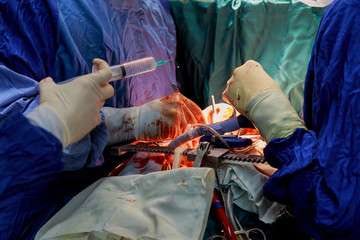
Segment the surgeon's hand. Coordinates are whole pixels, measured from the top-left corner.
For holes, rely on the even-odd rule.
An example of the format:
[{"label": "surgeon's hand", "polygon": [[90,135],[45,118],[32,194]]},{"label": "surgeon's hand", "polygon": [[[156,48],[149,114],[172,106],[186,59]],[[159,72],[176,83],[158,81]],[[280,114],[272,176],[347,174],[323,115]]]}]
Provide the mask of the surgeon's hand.
[{"label": "surgeon's hand", "polygon": [[[39,122],[38,116],[40,111],[40,115],[44,115],[44,112],[47,112],[47,123],[42,119],[38,125],[42,126],[57,135],[63,144],[63,147],[75,142],[84,136],[101,122],[100,111],[106,99],[111,97],[114,93],[114,88],[106,82],[112,77],[112,73],[108,64],[104,61],[100,59],[94,59],[93,64],[97,66],[100,70],[96,73],[92,74],[88,74],[77,78],[70,82],[63,84],[55,84],[51,78],[46,78],[39,83],[39,90],[40,94],[39,103],[39,107],[28,116],[32,122]],[[60,122],[60,125],[55,122]]]},{"label": "surgeon's hand", "polygon": [[277,83],[266,73],[260,64],[253,60],[249,60],[244,64],[234,70],[232,77],[228,80],[226,89],[223,93],[223,99],[227,102],[234,106],[241,114],[246,115],[246,107],[250,100],[256,95],[267,90],[273,89],[277,90],[281,90]]},{"label": "surgeon's hand", "polygon": [[117,109],[108,107],[104,107],[103,110],[107,126],[108,126],[109,136],[108,144],[112,144],[127,141],[139,140],[144,141],[161,141],[175,138],[185,132],[188,124],[205,123],[205,118],[200,108],[193,102],[179,93],[175,93],[160,99],[157,99],[138,107],[127,108],[123,109]]},{"label": "surgeon's hand", "polygon": [[232,76],[227,82],[227,86],[223,93],[223,99],[232,105],[242,114],[252,121],[266,141],[269,142],[275,138],[284,138],[292,134],[296,128],[305,128],[304,124],[281,89],[277,84],[264,70],[260,64],[252,60],[250,60],[240,67],[236,68]]}]

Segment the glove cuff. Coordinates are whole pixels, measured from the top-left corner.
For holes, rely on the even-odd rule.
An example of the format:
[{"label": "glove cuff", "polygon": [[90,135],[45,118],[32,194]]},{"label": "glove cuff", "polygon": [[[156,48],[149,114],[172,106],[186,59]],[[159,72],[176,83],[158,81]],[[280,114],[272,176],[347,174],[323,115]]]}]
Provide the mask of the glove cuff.
[{"label": "glove cuff", "polygon": [[135,131],[136,135],[135,135],[137,140],[146,141],[155,141],[153,140],[161,141],[162,139],[161,134],[163,122],[163,118],[159,111],[160,111],[158,107],[160,104],[159,100],[155,100],[136,108],[137,112],[135,113],[136,119]]},{"label": "glove cuff", "polygon": [[247,118],[253,121],[260,133],[264,138],[266,142],[270,142],[272,139],[279,138],[283,138],[287,137],[293,133],[297,128],[302,128],[306,129],[304,122],[300,118],[288,99],[285,95],[281,90],[273,90],[268,90],[254,96],[247,105],[246,109],[247,115],[246,113]]},{"label": "glove cuff", "polygon": [[45,105],[40,105],[37,107],[26,116],[31,123],[46,130],[54,135],[62,142],[63,148],[67,147],[70,143],[70,137],[69,130],[66,126],[66,125],[58,116],[52,108]]},{"label": "glove cuff", "polygon": [[109,136],[107,143],[107,145],[112,145],[118,143],[129,141],[136,141],[136,121],[138,113],[138,109],[135,107],[125,108],[121,108],[103,107],[102,110],[104,114]]}]

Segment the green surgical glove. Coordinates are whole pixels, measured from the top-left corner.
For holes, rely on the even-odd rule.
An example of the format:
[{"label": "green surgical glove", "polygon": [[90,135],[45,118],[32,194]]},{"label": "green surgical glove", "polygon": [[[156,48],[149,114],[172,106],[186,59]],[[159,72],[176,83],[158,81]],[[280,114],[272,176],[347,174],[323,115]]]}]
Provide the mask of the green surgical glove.
[{"label": "green surgical glove", "polygon": [[94,59],[93,64],[100,69],[97,73],[84,75],[64,84],[57,85],[51,78],[46,78],[39,83],[39,89],[40,95],[39,102],[39,106],[26,116],[32,123],[45,129],[57,136],[62,143],[64,148],[70,144],[79,140],[89,132],[101,122],[100,110],[104,104],[105,100],[114,94],[114,88],[106,82],[111,78],[112,74],[109,65],[104,61],[100,59]]},{"label": "green surgical glove", "polygon": [[243,65],[235,69],[233,76],[227,81],[227,87],[223,93],[223,99],[227,102],[232,105],[242,114],[252,121],[266,141],[269,142],[273,139],[278,138],[284,138],[290,135],[298,128],[305,128],[304,122],[300,118],[285,95],[277,84],[264,70],[260,64],[252,60],[249,60]]}]

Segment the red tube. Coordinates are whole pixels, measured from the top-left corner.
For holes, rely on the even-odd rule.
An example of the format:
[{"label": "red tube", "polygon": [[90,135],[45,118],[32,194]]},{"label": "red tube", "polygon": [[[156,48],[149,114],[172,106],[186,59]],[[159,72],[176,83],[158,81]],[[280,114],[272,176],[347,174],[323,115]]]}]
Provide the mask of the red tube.
[{"label": "red tube", "polygon": [[214,191],[212,202],[212,206],[214,209],[218,218],[218,221],[221,225],[224,232],[225,236],[227,240],[237,240],[237,237],[232,226],[231,225],[227,217],[215,190]]},{"label": "red tube", "polygon": [[129,163],[130,159],[126,159],[128,160],[125,160],[118,165],[114,168],[112,169],[108,175],[109,176],[118,176],[121,172],[126,166]]}]

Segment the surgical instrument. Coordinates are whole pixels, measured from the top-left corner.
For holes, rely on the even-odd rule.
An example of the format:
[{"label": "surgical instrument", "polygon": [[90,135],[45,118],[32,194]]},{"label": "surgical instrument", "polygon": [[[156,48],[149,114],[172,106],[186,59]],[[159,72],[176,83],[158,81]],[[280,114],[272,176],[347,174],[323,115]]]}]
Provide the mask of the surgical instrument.
[{"label": "surgical instrument", "polygon": [[213,112],[212,117],[213,124],[215,121],[216,113],[215,106],[215,102],[214,95],[211,95],[212,108]]},{"label": "surgical instrument", "polygon": [[240,128],[254,128],[254,127],[250,121],[245,117],[241,115],[237,117],[228,119],[222,122],[203,125],[203,127],[192,129],[179,136],[173,140],[169,143],[169,147],[174,149],[190,140],[204,135],[207,136],[211,136],[215,134],[208,129],[211,128],[221,135],[226,133],[227,132],[231,132],[239,129]]},{"label": "surgical instrument", "polygon": [[[161,61],[157,61],[152,57],[146,57],[144,58],[132,61],[117,65],[110,66],[110,68],[112,72],[112,77],[108,82],[116,81],[119,80],[133,76],[141,74],[148,72],[153,71],[159,66],[171,61],[174,59],[170,59]],[[66,80],[59,83],[60,84],[64,84],[73,80],[78,77],[80,76],[78,76]],[[99,70],[97,66],[93,65],[92,69],[92,73],[96,73]]]},{"label": "surgical instrument", "polygon": [[[238,152],[230,152],[229,149],[212,147],[208,149],[207,154],[203,156],[202,167],[207,166],[211,166],[219,164],[224,161],[232,163],[247,162],[262,164],[266,162],[265,156],[255,155],[250,155]],[[153,146],[152,144],[144,143],[138,143],[136,144],[129,144],[112,146],[110,149],[109,154],[113,156],[120,156],[123,154],[130,152],[136,153],[137,152],[162,153],[165,154],[174,154],[174,149],[164,146]],[[187,148],[180,154],[186,156],[188,161],[195,161],[195,159],[198,154],[196,149]]]},{"label": "surgical instrument", "polygon": [[[152,71],[154,71],[157,67],[166,63],[173,60],[174,59],[165,60],[161,61],[157,61],[152,57],[147,57],[140,59],[113,66],[109,66],[112,72],[112,78],[108,81],[110,82],[115,81],[133,76]],[[92,69],[93,73],[97,71],[98,71],[97,66],[94,65]]]},{"label": "surgical instrument", "polygon": [[180,93],[180,92],[176,84],[174,83],[172,83],[171,86],[175,94],[176,93]]}]

